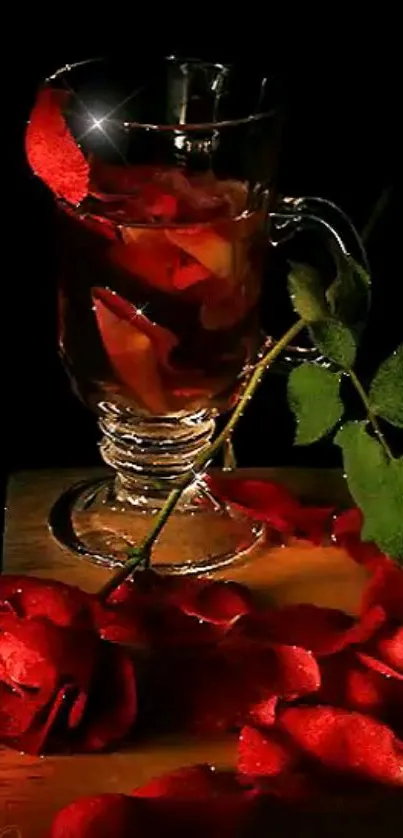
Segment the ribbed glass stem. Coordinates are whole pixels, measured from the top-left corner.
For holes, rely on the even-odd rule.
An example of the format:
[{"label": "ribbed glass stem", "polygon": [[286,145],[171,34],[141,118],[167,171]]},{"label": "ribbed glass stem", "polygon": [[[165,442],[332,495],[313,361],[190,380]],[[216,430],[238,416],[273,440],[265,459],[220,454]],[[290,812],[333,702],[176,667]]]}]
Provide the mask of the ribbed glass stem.
[{"label": "ribbed glass stem", "polygon": [[[116,471],[115,494],[117,501],[145,509],[156,509],[162,504],[171,490],[183,475],[192,470],[196,459],[209,444],[214,431],[215,423],[209,411],[202,411],[177,417],[147,418],[135,416],[109,403],[104,403],[100,406],[101,412],[99,423],[103,436],[100,447],[103,460]],[[182,501],[182,508],[188,506],[195,487],[191,486]]]}]

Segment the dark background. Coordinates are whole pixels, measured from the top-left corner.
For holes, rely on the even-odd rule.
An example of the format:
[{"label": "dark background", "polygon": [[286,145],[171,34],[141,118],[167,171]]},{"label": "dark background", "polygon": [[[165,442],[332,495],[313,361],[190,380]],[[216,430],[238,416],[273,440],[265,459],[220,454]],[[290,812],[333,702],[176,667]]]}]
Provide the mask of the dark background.
[{"label": "dark background", "polygon": [[[3,265],[2,301],[4,353],[3,400],[3,457],[7,470],[92,464],[98,462],[96,421],[71,392],[57,355],[53,220],[51,199],[29,171],[24,159],[23,142],[24,128],[39,80],[64,63],[122,48],[150,49],[139,28],[124,48],[120,33],[126,28],[124,19],[111,33],[106,19],[102,37],[75,29],[69,45],[53,20],[53,34],[47,38],[40,24],[33,22],[28,47],[20,50],[7,86],[10,100],[6,107],[6,139],[10,144],[10,161],[6,168],[11,186],[2,197],[10,223],[5,226],[4,252],[11,257],[8,266]],[[285,38],[274,48],[246,39],[217,35],[207,41],[189,36],[181,40],[168,33],[157,49],[164,53],[177,51],[245,62],[265,48],[268,69],[274,69],[283,76],[289,102],[279,180],[280,190],[291,195],[316,194],[336,201],[361,229],[381,192],[395,183],[398,166],[398,103],[401,98],[393,58],[386,44],[382,60],[377,45],[358,50],[355,43],[318,37],[323,48],[320,54],[300,40],[296,48]],[[236,436],[236,450],[241,465],[313,464],[328,465],[337,463],[337,454],[327,442],[305,449],[292,448],[292,423],[284,403],[285,381],[280,375],[268,375]],[[371,320],[359,363],[365,381],[382,358],[402,340],[402,318],[395,302],[402,277],[398,254],[399,239],[392,227],[398,220],[397,205],[392,200],[377,226],[368,246],[373,275],[374,301]],[[276,255],[271,281],[284,282],[286,253]],[[315,248],[311,246],[308,257],[315,260]]]}]

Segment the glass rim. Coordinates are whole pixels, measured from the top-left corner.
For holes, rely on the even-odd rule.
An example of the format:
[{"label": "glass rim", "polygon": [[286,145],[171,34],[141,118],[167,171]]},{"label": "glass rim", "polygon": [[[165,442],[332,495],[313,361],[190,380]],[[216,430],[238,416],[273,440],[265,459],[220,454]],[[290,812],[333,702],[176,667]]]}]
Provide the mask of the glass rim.
[{"label": "glass rim", "polygon": [[[126,130],[137,129],[149,131],[172,132],[181,134],[205,130],[217,130],[224,128],[254,123],[274,116],[278,109],[274,107],[269,110],[259,112],[242,117],[215,121],[194,123],[156,123],[142,122],[113,118],[111,113],[102,117],[100,121],[121,126]],[[44,79],[44,84],[49,84],[56,79],[62,78],[66,74],[80,67],[107,61],[109,56],[99,56],[65,64]],[[186,63],[199,63],[205,66],[220,69],[232,66],[216,62],[199,59],[173,55],[163,57],[163,61],[182,61]],[[66,86],[67,90],[75,95],[74,89]]]}]

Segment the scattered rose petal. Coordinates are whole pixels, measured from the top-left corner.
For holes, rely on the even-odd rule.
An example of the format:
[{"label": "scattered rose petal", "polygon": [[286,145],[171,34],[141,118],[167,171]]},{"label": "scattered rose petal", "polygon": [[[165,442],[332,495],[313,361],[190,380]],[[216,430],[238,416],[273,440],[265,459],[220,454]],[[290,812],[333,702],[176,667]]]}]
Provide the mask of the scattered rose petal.
[{"label": "scattered rose petal", "polygon": [[366,612],[360,622],[341,611],[308,604],[285,605],[281,608],[270,608],[258,610],[240,618],[230,632],[230,636],[247,637],[303,647],[319,657],[337,652],[349,645],[363,642],[369,639],[384,622],[385,616],[383,609],[375,606]]},{"label": "scattered rose petal", "polygon": [[187,663],[180,689],[185,727],[198,734],[223,732],[237,729],[251,719],[269,722],[278,698],[291,700],[317,690],[320,683],[320,674],[316,661],[306,649],[244,641],[229,643],[225,641],[217,647],[207,651],[195,661]]},{"label": "scattered rose petal", "polygon": [[369,668],[379,672],[386,677],[391,678],[396,678],[403,681],[403,674],[400,673],[393,669],[382,661],[370,655],[363,652],[357,652],[357,656],[359,660],[363,663]]},{"label": "scattered rose petal", "polygon": [[270,730],[261,731],[254,727],[244,726],[241,731],[239,739],[237,767],[239,772],[252,777],[273,777],[288,771],[298,764],[300,757],[298,749],[284,737],[282,731]]},{"label": "scattered rose petal", "polygon": [[239,617],[249,612],[252,606],[252,599],[249,589],[237,582],[216,581],[196,589],[194,595],[189,597],[189,601],[182,606],[185,613],[218,625],[229,625]]},{"label": "scattered rose petal", "polygon": [[91,628],[91,610],[93,598],[77,587],[71,586],[58,581],[33,577],[7,574],[0,576],[0,609],[1,604],[8,601],[18,616],[25,617],[45,617],[55,624],[61,626],[69,626],[74,624],[78,628]]},{"label": "scattered rose petal", "polygon": [[366,715],[331,707],[291,707],[280,712],[278,724],[281,730],[285,732],[306,757],[317,759],[327,767],[339,772],[345,772],[364,778],[392,785],[403,786],[403,745],[388,727]]},{"label": "scattered rose petal", "polygon": [[379,633],[373,644],[374,650],[381,659],[392,668],[403,675],[403,626],[386,627],[384,631]]},{"label": "scattered rose petal", "polygon": [[382,606],[389,618],[403,622],[403,570],[389,560],[388,563],[383,565],[377,569],[375,573],[368,582],[363,594],[362,603],[362,612],[364,613],[376,604]]},{"label": "scattered rose petal", "polygon": [[93,678],[92,688],[82,721],[82,729],[78,729],[78,750],[83,751],[98,751],[110,746],[124,739],[132,728],[137,714],[137,693],[133,662],[125,649],[104,644],[98,667],[98,678]]},{"label": "scattered rose petal", "polygon": [[25,139],[26,154],[31,168],[49,187],[57,196],[76,206],[88,195],[89,165],[70,132],[63,114],[71,99],[71,94],[65,90],[58,90],[45,87],[40,91],[30,117]]},{"label": "scattered rose petal", "polygon": [[361,533],[363,521],[363,517],[361,512],[358,508],[354,507],[340,513],[334,520],[333,525],[332,538],[339,546],[346,550],[355,561],[366,566],[369,570],[373,571],[378,567],[383,565],[387,559],[377,546],[371,542],[365,542],[361,540]]},{"label": "scattered rose petal", "polygon": [[[132,836],[136,838],[136,831],[137,809],[136,802],[129,797],[122,794],[106,794],[97,796],[78,799],[59,812],[53,822],[49,838],[128,838]],[[143,832],[139,831],[137,835],[141,838]],[[149,834],[149,838],[154,838],[153,834]]]},{"label": "scattered rose petal", "polygon": [[303,506],[289,491],[279,484],[263,481],[251,480],[225,479],[213,477],[209,479],[211,491],[224,501],[230,502],[242,512],[264,521],[277,531],[285,535],[295,534],[309,539],[316,543],[321,542],[334,509],[329,507],[324,508]]}]

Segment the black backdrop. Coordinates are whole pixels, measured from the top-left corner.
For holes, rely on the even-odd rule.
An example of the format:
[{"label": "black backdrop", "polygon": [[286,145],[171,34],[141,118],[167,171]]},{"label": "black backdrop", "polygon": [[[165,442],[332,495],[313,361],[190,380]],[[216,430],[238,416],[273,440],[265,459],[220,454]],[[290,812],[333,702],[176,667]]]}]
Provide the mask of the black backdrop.
[{"label": "black backdrop", "polygon": [[[10,259],[8,266],[3,265],[2,302],[4,351],[3,400],[3,457],[9,469],[90,464],[98,461],[96,423],[71,392],[57,355],[52,220],[52,205],[44,189],[28,172],[23,150],[23,132],[39,79],[65,62],[102,53],[106,48],[116,50],[120,44],[119,26],[115,25],[113,34],[107,34],[109,23],[106,19],[102,37],[75,32],[70,47],[54,33],[46,37],[41,26],[33,24],[28,48],[21,49],[13,66],[8,92],[6,140],[10,142],[10,165],[6,166],[11,185],[3,196],[8,222],[4,228],[4,252]],[[325,44],[320,56],[300,45],[295,49],[285,40],[276,51],[266,47],[267,65],[283,74],[288,95],[288,112],[280,174],[280,189],[287,194],[317,194],[339,203],[361,228],[381,191],[395,182],[398,160],[397,110],[399,95],[393,62],[389,53],[381,60],[373,48],[360,52],[340,42],[333,48]],[[292,449],[292,424],[284,404],[284,379],[269,374],[236,436],[236,448],[240,464],[261,465],[296,463],[329,465],[338,461],[335,453],[327,443],[300,450]],[[399,237],[391,231],[398,214],[391,201],[370,242],[369,253],[374,275],[374,302],[372,318],[360,358],[364,377],[369,375],[378,361],[402,339],[402,319],[396,307],[396,293],[402,277],[398,264]],[[263,45],[215,34],[216,46],[205,47],[197,39],[169,37],[169,28],[159,51],[204,54],[243,62],[254,59],[247,56],[262,51]],[[272,281],[284,281],[285,255],[277,257]],[[139,29],[125,48],[148,49]]]}]

